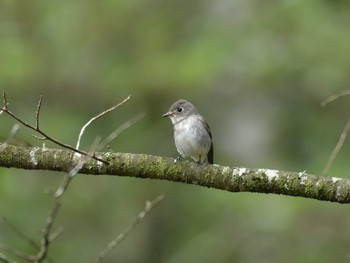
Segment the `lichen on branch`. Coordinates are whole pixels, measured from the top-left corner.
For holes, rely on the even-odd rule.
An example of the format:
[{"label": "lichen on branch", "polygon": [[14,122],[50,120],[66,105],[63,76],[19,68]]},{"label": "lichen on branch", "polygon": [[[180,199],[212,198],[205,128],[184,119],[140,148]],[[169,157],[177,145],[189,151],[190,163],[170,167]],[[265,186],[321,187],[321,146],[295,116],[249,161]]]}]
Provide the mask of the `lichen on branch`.
[{"label": "lichen on branch", "polygon": [[[79,172],[80,174],[124,176],[162,180],[191,184],[233,192],[248,192],[278,194],[303,197],[326,201],[342,203],[350,203],[350,180],[340,178],[314,175],[304,172],[292,172],[267,169],[255,169],[215,165],[198,164],[185,161],[174,164],[172,158],[140,154],[100,152],[94,154],[109,164],[92,159],[86,160]],[[0,167],[25,169],[46,170],[66,172],[74,166],[79,159],[74,152],[66,149],[53,149],[34,147],[17,146],[4,143],[0,143]]]}]

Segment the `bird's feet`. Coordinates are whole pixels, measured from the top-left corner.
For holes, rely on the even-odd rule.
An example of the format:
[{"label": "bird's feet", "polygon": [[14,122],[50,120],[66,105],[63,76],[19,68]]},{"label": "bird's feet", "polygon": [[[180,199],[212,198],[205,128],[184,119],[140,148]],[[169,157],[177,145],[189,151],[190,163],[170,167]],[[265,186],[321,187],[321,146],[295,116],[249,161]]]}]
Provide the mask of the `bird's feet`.
[{"label": "bird's feet", "polygon": [[195,162],[197,166],[201,166],[199,165],[204,164],[199,160]]},{"label": "bird's feet", "polygon": [[183,158],[181,154],[174,160],[174,163],[176,163],[182,159]]}]

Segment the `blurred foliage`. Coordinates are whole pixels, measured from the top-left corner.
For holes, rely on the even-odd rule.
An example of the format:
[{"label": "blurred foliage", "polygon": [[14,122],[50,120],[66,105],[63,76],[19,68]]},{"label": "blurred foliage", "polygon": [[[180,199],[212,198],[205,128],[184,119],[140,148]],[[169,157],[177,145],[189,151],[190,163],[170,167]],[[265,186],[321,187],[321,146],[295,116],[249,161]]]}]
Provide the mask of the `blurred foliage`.
[{"label": "blurred foliage", "polygon": [[[350,76],[350,2],[346,0],[218,1],[150,0],[102,1],[24,1],[2,0],[0,4],[0,90],[7,93],[11,109],[29,122],[34,122],[36,104],[40,94],[44,95],[41,118],[42,128],[51,135],[69,144],[75,144],[81,126],[93,116],[133,94],[132,101],[89,127],[83,139],[83,146],[86,150],[96,137],[104,137],[140,111],[148,115],[121,135],[110,147],[115,151],[171,156],[177,155],[171,136],[171,123],[160,117],[176,99],[183,98],[192,101],[209,122],[214,136],[215,162],[221,164],[310,172],[320,174],[348,118],[349,98],[342,98],[322,109],[319,102],[334,93],[349,88]],[[125,228],[144,206],[144,202],[163,192],[167,197],[108,258],[107,262],[342,262],[349,261],[350,228],[346,206],[296,198],[248,193],[235,194],[174,183],[102,176],[77,176],[66,195],[56,226],[63,225],[66,230],[54,243],[50,252],[55,262],[91,262],[108,242]],[[44,192],[58,187],[62,173],[0,169],[0,212],[37,241],[40,230],[51,206],[51,200]],[[331,171],[333,176],[348,177],[350,146],[347,140]],[[0,242],[31,252],[29,245],[14,234],[6,224],[0,221]],[[22,127],[15,137],[17,143],[40,145],[32,136],[32,132]],[[15,122],[6,116],[0,115],[0,137],[6,140]]]}]

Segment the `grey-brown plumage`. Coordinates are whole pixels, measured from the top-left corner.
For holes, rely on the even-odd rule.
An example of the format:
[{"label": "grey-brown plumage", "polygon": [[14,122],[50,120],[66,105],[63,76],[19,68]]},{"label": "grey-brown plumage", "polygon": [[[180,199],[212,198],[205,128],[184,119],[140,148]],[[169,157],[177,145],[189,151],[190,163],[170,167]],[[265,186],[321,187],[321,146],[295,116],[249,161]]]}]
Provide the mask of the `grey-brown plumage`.
[{"label": "grey-brown plumage", "polygon": [[177,150],[180,154],[175,161],[188,156],[198,163],[203,163],[207,162],[211,164],[213,163],[213,148],[212,135],[209,127],[203,116],[200,115],[195,107],[188,101],[182,99],[175,102],[170,108],[168,112],[163,115],[163,117],[169,117],[174,125],[173,132],[174,139]]}]

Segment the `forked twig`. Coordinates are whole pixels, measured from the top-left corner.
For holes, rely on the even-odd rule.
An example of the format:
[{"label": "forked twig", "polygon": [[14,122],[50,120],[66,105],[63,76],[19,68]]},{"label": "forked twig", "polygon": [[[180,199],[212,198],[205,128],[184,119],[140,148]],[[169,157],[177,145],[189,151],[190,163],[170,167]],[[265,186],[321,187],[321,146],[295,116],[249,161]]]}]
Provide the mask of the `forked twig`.
[{"label": "forked twig", "polygon": [[35,259],[32,262],[39,263],[46,259],[48,255],[49,248],[53,240],[55,240],[58,236],[63,230],[63,227],[61,227],[53,233],[52,232],[53,225],[56,220],[59,210],[61,206],[61,199],[63,195],[66,191],[70,183],[73,178],[73,173],[78,173],[80,169],[76,169],[76,167],[80,168],[86,161],[86,157],[80,157],[76,166],[71,169],[69,173],[65,175],[60,187],[56,191],[53,195],[53,199],[54,199],[52,207],[50,212],[47,218],[41,237],[41,244],[39,252],[35,256],[31,256]]},{"label": "forked twig", "polygon": [[84,133],[85,129],[94,121],[109,113],[122,105],[126,102],[131,98],[131,95],[128,96],[128,97],[118,104],[112,107],[111,108],[104,111],[92,118],[82,127],[80,132],[78,138],[76,146],[76,149],[79,149],[80,145],[81,138]]},{"label": "forked twig", "polygon": [[[41,239],[41,247],[39,253],[35,257],[35,262],[42,262],[47,256],[49,247],[51,243],[63,229],[59,228],[56,232],[51,234],[53,225],[56,219],[58,212],[60,208],[61,201],[60,201],[63,195],[66,191],[71,181],[74,177],[80,170],[87,161],[87,156],[79,156],[75,166],[71,168],[64,178],[60,187],[56,191],[53,196],[54,200],[53,206],[49,215],[46,220]],[[85,130],[92,122],[105,115],[117,108],[130,99],[130,96],[117,105],[101,113],[92,119],[87,123],[83,127],[80,132],[77,144],[77,148],[79,148],[80,141]],[[105,147],[103,144],[99,143],[98,144],[99,140],[95,140],[91,147],[90,151],[93,152],[100,147]],[[136,120],[135,118],[129,121],[127,126],[124,124],[120,126],[117,130],[120,129],[120,132],[123,131],[139,119],[140,117]],[[40,109],[40,104],[38,104],[38,109]]]},{"label": "forked twig", "polygon": [[33,261],[36,263],[40,263],[41,262],[47,257],[48,253],[48,249],[51,242],[50,236],[51,230],[55,221],[61,204],[60,199],[61,198],[55,198],[54,200],[54,204],[49,215],[46,220],[45,227],[44,227],[41,239],[41,244],[40,249],[37,255],[35,256]]},{"label": "forked twig", "polygon": [[[38,263],[42,262],[46,259],[48,259],[48,253],[50,245],[55,238],[63,231],[62,227],[52,233],[52,229],[57,217],[61,204],[61,198],[66,191],[71,181],[80,170],[89,158],[92,158],[107,164],[109,163],[88,153],[90,152],[86,152],[79,150],[80,142],[85,130],[92,122],[114,110],[129,100],[131,96],[128,97],[120,103],[113,107],[103,112],[89,120],[82,128],[79,135],[76,148],[61,142],[53,138],[40,129],[40,112],[43,99],[43,96],[40,96],[35,115],[35,126],[29,124],[18,117],[9,110],[6,95],[4,92],[3,97],[4,106],[0,110],[0,114],[5,112],[20,123],[40,134],[43,138],[35,137],[44,140],[46,139],[75,152],[81,154],[81,156],[77,155],[78,157],[75,164],[65,176],[60,186],[53,195],[53,204],[50,212],[46,220],[41,236],[41,245],[37,246],[33,241],[28,238],[12,225],[12,227],[25,239],[31,243],[39,252],[35,255],[26,255],[20,251],[4,246],[2,248],[12,254],[28,261]],[[96,142],[91,149],[93,153],[98,148],[104,147],[118,136],[118,135],[144,116],[144,114],[139,114],[119,127],[104,140],[100,143]],[[116,242],[119,243],[136,225],[154,206],[165,197],[160,196],[151,202],[148,201],[144,210],[126,231],[116,238]],[[5,256],[2,258],[0,253],[0,260],[5,260]],[[7,262],[14,262],[12,261],[4,261]],[[112,249],[114,245],[109,249]]]},{"label": "forked twig", "polygon": [[54,202],[51,210],[49,215],[46,220],[44,228],[42,232],[40,249],[36,256],[32,256],[35,263],[39,263],[46,259],[48,255],[49,248],[53,240],[55,240],[58,236],[63,230],[63,227],[58,228],[53,234],[52,231],[53,225],[56,220],[59,210],[61,206],[61,199],[68,188],[71,181],[74,177],[80,170],[84,164],[87,160],[88,156],[80,156],[75,166],[71,168],[69,172],[65,176],[59,187],[53,195]]},{"label": "forked twig", "polygon": [[[5,217],[2,217],[4,222],[9,225],[13,232],[26,241],[36,250],[40,250],[40,246],[37,245],[32,239],[28,237],[16,226],[9,220]],[[31,262],[36,261],[36,257],[31,255],[27,255],[24,253],[18,250],[4,245],[0,243],[0,249],[1,249],[10,253],[18,257]],[[59,228],[56,232],[57,232],[55,236],[51,237],[50,236],[50,241],[52,238],[56,238],[58,234],[62,232],[63,231]],[[49,258],[46,259],[50,262],[52,262],[53,261]]]},{"label": "forked twig", "polygon": [[32,262],[32,258],[31,256],[24,253],[23,252],[13,248],[7,246],[1,243],[0,244],[0,249],[9,253],[17,257],[30,262],[31,260]]},{"label": "forked twig", "polygon": [[26,236],[18,227],[5,217],[3,216],[2,218],[4,222],[8,225],[9,225],[13,232],[17,234],[20,237],[28,242],[33,248],[38,249],[39,249],[39,247],[34,241],[34,240]]},{"label": "forked twig", "polygon": [[53,195],[54,202],[51,210],[49,215],[46,220],[44,228],[42,232],[40,249],[36,256],[33,256],[35,260],[34,261],[35,263],[39,263],[46,259],[48,255],[49,248],[53,240],[55,240],[59,234],[63,231],[63,227],[61,227],[53,233],[52,232],[53,225],[56,220],[59,210],[61,206],[61,199],[63,195],[66,191],[71,181],[74,177],[80,170],[84,164],[87,160],[88,156],[80,156],[76,164],[70,170],[65,176],[59,187]]},{"label": "forked twig", "polygon": [[138,223],[140,223],[144,218],[147,214],[149,212],[165,198],[166,197],[162,194],[157,197],[152,201],[147,201],[145,207],[138,215],[130,224],[125,230],[109,243],[106,248],[102,251],[98,257],[95,262],[98,263],[102,262],[102,261],[109,252],[122,241],[126,238],[131,231],[134,230]]},{"label": "forked twig", "polygon": [[8,109],[8,105],[5,92],[4,94],[3,92],[3,97],[4,105],[2,109],[1,110],[25,126],[35,131],[40,134],[46,139],[62,147],[73,151],[82,155],[87,156],[91,158],[101,162],[105,164],[109,164],[108,162],[97,157],[89,153],[75,148],[67,144],[63,143],[52,137],[48,135],[39,128],[39,121],[38,123],[39,118],[42,100],[42,97],[40,98],[37,109],[36,114],[36,127],[35,127],[24,121],[18,117]]},{"label": "forked twig", "polygon": [[[36,138],[44,140],[45,139],[50,141],[64,148],[68,149],[72,151],[91,158],[101,162],[105,164],[108,164],[108,162],[89,153],[78,149],[71,146],[67,144],[63,143],[56,139],[50,136],[40,129],[39,123],[40,111],[43,99],[43,96],[40,96],[40,97],[36,111],[35,117],[36,121],[35,122],[35,126],[32,125],[24,121],[18,117],[12,112],[8,109],[8,105],[9,105],[7,101],[6,93],[3,93],[3,102],[4,106],[1,109],[2,112],[4,112],[13,118],[17,121],[25,126],[30,129],[35,131],[44,137],[40,138],[36,137]],[[115,109],[130,99],[131,95],[123,101],[117,105],[106,111],[105,111],[97,116],[91,120],[86,124],[85,125],[80,133],[78,142],[80,143],[81,136],[85,129],[90,123],[96,119],[101,117],[106,114]]]}]

